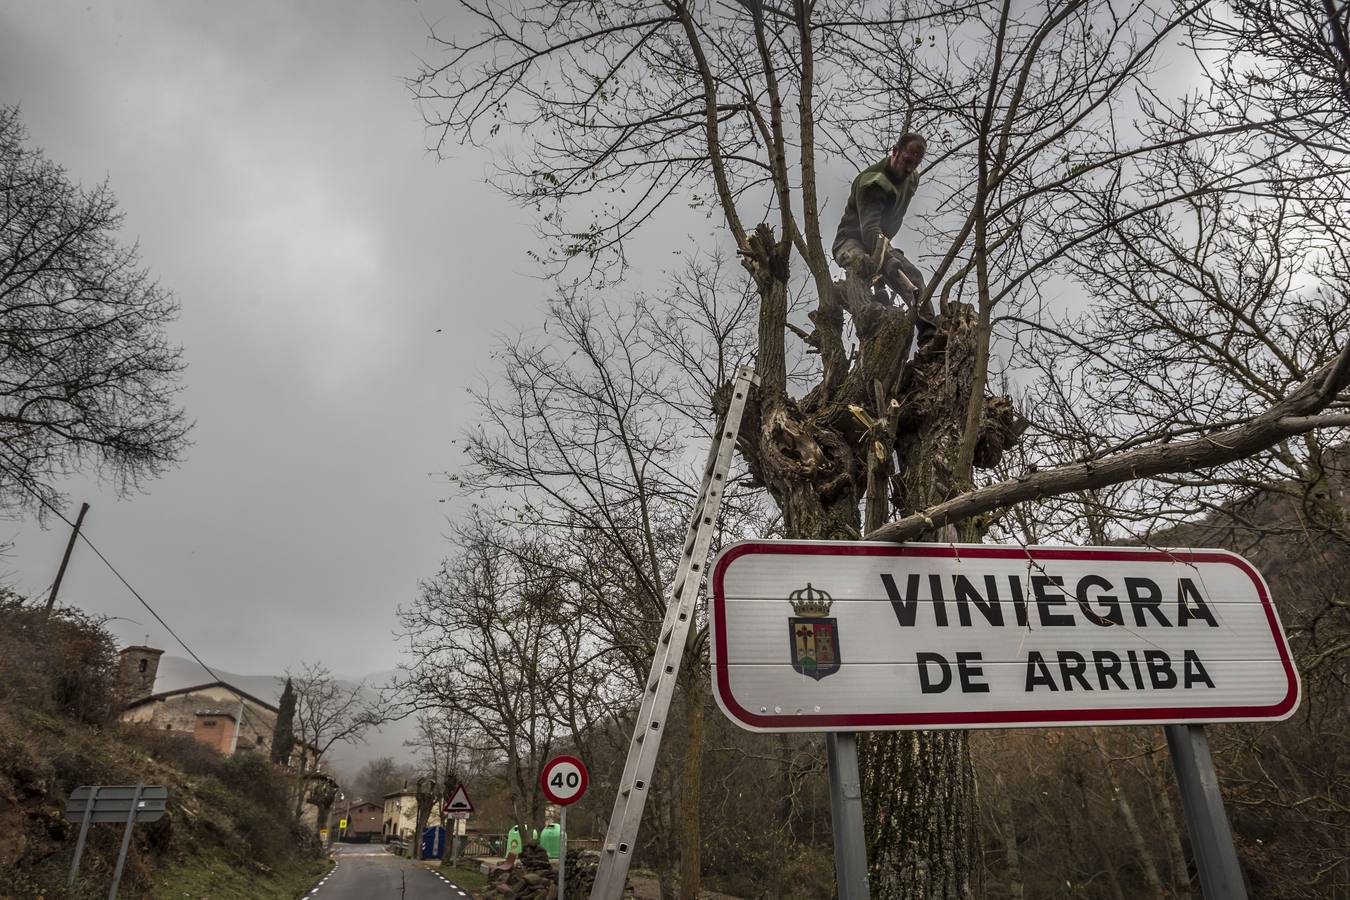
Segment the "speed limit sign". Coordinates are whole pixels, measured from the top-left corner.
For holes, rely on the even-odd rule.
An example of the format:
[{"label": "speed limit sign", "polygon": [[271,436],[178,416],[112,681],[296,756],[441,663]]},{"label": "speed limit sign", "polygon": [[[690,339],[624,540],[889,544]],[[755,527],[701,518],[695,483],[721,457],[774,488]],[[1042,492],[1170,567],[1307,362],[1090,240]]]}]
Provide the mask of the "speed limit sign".
[{"label": "speed limit sign", "polygon": [[549,801],[560,806],[566,806],[580,799],[586,790],[588,783],[588,772],[580,760],[571,756],[560,756],[552,759],[543,768],[540,779],[542,791]]}]

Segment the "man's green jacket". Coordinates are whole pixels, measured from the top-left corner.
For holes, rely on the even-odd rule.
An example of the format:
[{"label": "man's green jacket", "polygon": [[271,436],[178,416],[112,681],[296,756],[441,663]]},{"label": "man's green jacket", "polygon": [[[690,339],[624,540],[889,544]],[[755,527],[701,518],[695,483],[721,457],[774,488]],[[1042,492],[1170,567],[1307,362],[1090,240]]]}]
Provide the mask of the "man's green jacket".
[{"label": "man's green jacket", "polygon": [[908,206],[919,184],[919,177],[916,171],[897,183],[888,171],[888,159],[883,159],[859,173],[852,183],[849,197],[832,249],[836,258],[849,242],[858,242],[866,254],[874,253],[880,236],[884,235],[888,243],[899,230]]}]

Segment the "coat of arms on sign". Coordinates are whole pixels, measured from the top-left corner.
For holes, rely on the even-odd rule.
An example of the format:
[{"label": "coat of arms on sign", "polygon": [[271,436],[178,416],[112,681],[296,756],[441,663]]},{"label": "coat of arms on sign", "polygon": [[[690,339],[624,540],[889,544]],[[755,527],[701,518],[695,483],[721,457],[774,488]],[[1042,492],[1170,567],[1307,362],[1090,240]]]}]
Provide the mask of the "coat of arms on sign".
[{"label": "coat of arms on sign", "polygon": [[809,582],[805,588],[792,592],[788,599],[797,615],[789,618],[789,627],[792,665],[797,672],[817,680],[837,672],[840,666],[840,650],[836,618],[827,616],[833,601],[828,593],[814,588]]}]

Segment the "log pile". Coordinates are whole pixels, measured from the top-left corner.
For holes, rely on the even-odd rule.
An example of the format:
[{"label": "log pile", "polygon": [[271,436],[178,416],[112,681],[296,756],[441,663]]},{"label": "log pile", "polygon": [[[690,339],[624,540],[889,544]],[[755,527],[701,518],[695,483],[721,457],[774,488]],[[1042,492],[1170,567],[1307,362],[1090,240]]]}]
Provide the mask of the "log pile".
[{"label": "log pile", "polygon": [[[486,900],[557,900],[557,878],[556,867],[550,860],[545,850],[536,844],[524,848],[518,856],[513,868],[493,877],[483,895]],[[566,878],[566,899],[588,900],[594,882],[599,860],[596,854],[573,850],[567,853]],[[633,897],[630,887],[626,886],[623,897]]]}]

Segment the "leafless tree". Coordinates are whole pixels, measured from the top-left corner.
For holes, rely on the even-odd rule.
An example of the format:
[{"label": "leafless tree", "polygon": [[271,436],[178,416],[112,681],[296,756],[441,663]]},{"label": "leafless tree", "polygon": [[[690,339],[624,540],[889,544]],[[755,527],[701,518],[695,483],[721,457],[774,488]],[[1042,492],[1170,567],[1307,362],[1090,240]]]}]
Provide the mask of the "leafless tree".
[{"label": "leafless tree", "polygon": [[286,673],[293,683],[296,699],[293,727],[296,743],[292,766],[296,781],[296,792],[293,803],[294,815],[298,820],[308,793],[312,775],[318,774],[323,758],[336,743],[352,744],[362,741],[367,730],[383,721],[385,714],[381,701],[371,694],[364,682],[345,684],[337,680],[326,667],[318,663],[302,663],[298,671]]},{"label": "leafless tree", "polygon": [[[709,288],[722,283],[717,260],[692,262],[674,277],[670,293],[638,298],[632,311],[565,292],[550,308],[542,335],[523,335],[506,342],[498,352],[502,381],[476,394],[483,419],[464,441],[469,464],[454,476],[466,491],[502,499],[516,532],[531,535],[526,543],[504,542],[504,549],[547,543],[549,552],[535,554],[533,564],[546,566],[570,589],[560,594],[568,616],[581,626],[573,640],[595,642],[599,652],[586,654],[587,667],[568,670],[575,710],[593,702],[607,709],[634,705],[647,674],[682,538],[695,497],[692,487],[709,433],[708,397],[743,358],[750,307],[718,296]],[[700,626],[683,673],[681,691],[695,694],[677,705],[687,732],[700,728],[706,691],[700,663],[706,653]],[[682,890],[697,889],[699,834],[696,803],[680,810]],[[741,506],[746,490],[731,490],[721,523],[730,534],[755,509]],[[697,786],[700,741],[688,742],[680,776],[686,785]],[[584,752],[590,739],[583,730],[569,726],[571,740]],[[658,802],[679,803],[680,796],[698,796],[693,788],[661,795]]]},{"label": "leafless tree", "polygon": [[[417,795],[416,834],[423,834],[431,815],[439,805],[444,804],[461,776],[459,765],[463,744],[467,737],[466,718],[461,712],[453,708],[441,708],[417,713],[415,737],[404,743],[418,753],[416,783],[418,787]],[[453,840],[452,822],[446,821],[447,841]]]},{"label": "leafless tree", "polygon": [[168,342],[163,329],[177,314],[177,303],[140,264],[137,248],[117,241],[122,216],[107,183],[83,189],[39,150],[30,146],[16,107],[0,107],[0,504],[9,509],[30,508],[42,516],[59,498],[54,482],[80,469],[109,477],[125,490],[179,462],[186,447],[189,424],[177,403],[178,381],[184,367],[179,349]]},{"label": "leafless tree", "polygon": [[[1205,25],[1204,6],[1138,3],[1122,10],[1107,2],[949,5],[744,2],[722,5],[673,0],[639,0],[588,7],[540,0],[488,8],[465,4],[481,32],[444,41],[445,61],[428,66],[414,83],[438,141],[489,139],[505,126],[522,147],[498,180],[508,195],[541,209],[546,263],[581,258],[595,286],[612,274],[605,261],[672,196],[718,209],[758,298],[756,365],[762,382],[739,438],[748,469],[780,510],[789,537],[901,540],[939,536],[946,525],[978,540],[993,514],[1022,502],[1181,472],[1212,470],[1309,432],[1342,424],[1335,405],[1350,379],[1350,352],[1342,340],[1307,355],[1302,375],[1265,394],[1246,385],[1242,407],[1207,433],[1141,428],[1093,454],[991,483],[976,471],[992,469],[1027,425],[1010,402],[989,392],[997,325],[1020,319],[1040,331],[1047,291],[1064,280],[1096,290],[1101,265],[1090,252],[1194,197],[1280,191],[1281,176],[1264,162],[1289,150],[1310,109],[1260,111],[1240,122],[1213,115],[1220,105],[1165,92],[1154,74],[1162,50]],[[884,734],[864,741],[863,773],[873,894],[880,897],[967,897],[972,889],[972,774],[966,734]],[[910,358],[913,317],[908,308],[875,301],[866,264],[837,282],[823,240],[818,162],[829,153],[871,163],[902,129],[928,134],[933,155],[923,179],[940,203],[922,227],[933,270],[924,291],[940,305],[939,336]],[[788,331],[818,353],[815,383],[806,390],[789,390]],[[1159,183],[1155,167],[1178,153],[1213,163],[1201,183]],[[794,278],[804,279],[814,294],[809,328],[788,324]],[[1257,133],[1273,143],[1242,153]],[[1307,176],[1320,185],[1335,173],[1324,168]],[[1131,321],[1134,297],[1118,317]]]},{"label": "leafless tree", "polygon": [[368,800],[379,800],[387,793],[400,789],[414,777],[414,772],[410,766],[396,762],[393,757],[386,756],[367,761],[351,779],[351,789],[355,796]]},{"label": "leafless tree", "polygon": [[566,614],[566,604],[561,602],[562,580],[483,515],[466,524],[457,531],[458,556],[446,562],[438,576],[425,581],[419,599],[399,613],[411,657],[405,668],[410,675],[399,684],[408,707],[456,715],[495,751],[505,770],[511,790],[514,820],[523,827],[541,828],[544,802],[538,783],[538,772],[551,753],[576,732],[584,734],[608,709],[577,688],[596,652],[579,641],[580,626]]}]

